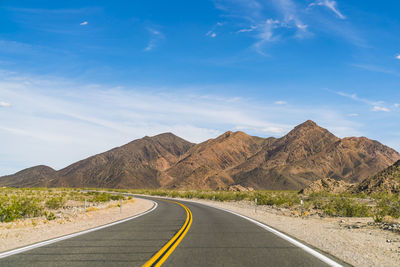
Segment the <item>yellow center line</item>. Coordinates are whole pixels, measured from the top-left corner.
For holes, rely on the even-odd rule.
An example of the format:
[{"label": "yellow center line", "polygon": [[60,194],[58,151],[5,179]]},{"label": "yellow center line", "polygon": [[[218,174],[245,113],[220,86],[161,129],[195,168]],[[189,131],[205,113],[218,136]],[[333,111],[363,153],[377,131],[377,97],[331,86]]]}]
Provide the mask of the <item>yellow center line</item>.
[{"label": "yellow center line", "polygon": [[192,214],[190,210],[184,205],[180,203],[173,201],[169,201],[178,204],[183,207],[186,211],[187,215],[186,221],[185,222],[179,231],[170,239],[168,243],[167,243],[149,260],[142,266],[144,267],[155,266],[161,266],[169,256],[172,253],[182,240],[188,231],[191,225],[192,221]]}]

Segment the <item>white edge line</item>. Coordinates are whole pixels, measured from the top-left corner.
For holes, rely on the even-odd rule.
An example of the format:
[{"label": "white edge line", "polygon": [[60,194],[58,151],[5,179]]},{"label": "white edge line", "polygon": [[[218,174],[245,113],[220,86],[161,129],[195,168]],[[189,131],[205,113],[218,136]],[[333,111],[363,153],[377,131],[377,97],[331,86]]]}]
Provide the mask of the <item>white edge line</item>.
[{"label": "white edge line", "polygon": [[[281,232],[255,220],[246,216],[227,209],[217,207],[204,203],[197,202],[192,200],[189,200],[175,199],[176,200],[184,201],[189,202],[195,203],[203,205],[217,209],[225,211],[243,218],[249,221],[278,236],[296,246],[302,249],[308,253],[319,259],[325,263],[331,266],[336,267],[342,267],[344,266],[336,262],[328,257],[313,249],[309,247],[289,236]],[[159,197],[162,198],[166,198],[168,197]],[[175,198],[168,198],[170,199],[174,199]]]},{"label": "white edge line", "polygon": [[92,232],[112,226],[131,220],[137,218],[153,211],[157,208],[158,205],[156,201],[149,200],[153,202],[153,207],[149,210],[134,216],[111,223],[86,230],[71,234],[56,238],[44,241],[23,247],[0,253],[0,259],[13,255],[27,251],[47,245],[78,236]]}]

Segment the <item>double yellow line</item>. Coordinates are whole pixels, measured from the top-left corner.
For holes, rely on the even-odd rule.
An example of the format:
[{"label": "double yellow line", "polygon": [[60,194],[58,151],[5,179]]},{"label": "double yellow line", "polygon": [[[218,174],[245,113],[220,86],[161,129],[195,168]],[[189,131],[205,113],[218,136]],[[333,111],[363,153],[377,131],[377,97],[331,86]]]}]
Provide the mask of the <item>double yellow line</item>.
[{"label": "double yellow line", "polygon": [[192,223],[192,214],[190,210],[184,205],[180,203],[172,201],[171,201],[181,206],[186,210],[187,216],[186,220],[184,224],[181,228],[173,237],[170,241],[166,244],[149,260],[142,266],[144,267],[157,266],[161,266],[169,256],[172,253],[182,240],[188,231]]}]

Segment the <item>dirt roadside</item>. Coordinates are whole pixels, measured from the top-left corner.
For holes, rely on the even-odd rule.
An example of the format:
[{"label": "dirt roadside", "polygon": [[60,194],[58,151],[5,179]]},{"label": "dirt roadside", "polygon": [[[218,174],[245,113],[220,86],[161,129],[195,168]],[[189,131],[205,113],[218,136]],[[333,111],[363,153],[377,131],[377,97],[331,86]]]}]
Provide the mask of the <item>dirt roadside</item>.
[{"label": "dirt roadside", "polygon": [[74,210],[68,213],[63,214],[62,218],[58,218],[50,221],[43,218],[31,218],[8,223],[0,223],[0,252],[5,251],[24,246],[46,240],[73,233],[85,230],[127,218],[147,211],[153,207],[153,202],[144,199],[134,198],[135,199],[123,201],[122,214],[118,205],[119,201],[110,202],[95,208],[88,208],[86,213],[82,210]]}]

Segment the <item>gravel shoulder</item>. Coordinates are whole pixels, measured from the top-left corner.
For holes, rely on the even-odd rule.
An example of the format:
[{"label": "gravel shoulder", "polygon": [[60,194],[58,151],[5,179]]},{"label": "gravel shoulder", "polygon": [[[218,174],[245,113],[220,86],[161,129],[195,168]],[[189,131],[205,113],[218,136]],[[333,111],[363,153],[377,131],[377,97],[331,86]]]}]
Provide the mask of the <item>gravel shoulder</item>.
[{"label": "gravel shoulder", "polygon": [[88,208],[86,213],[82,210],[77,209],[63,213],[61,217],[50,221],[43,218],[35,218],[20,220],[8,223],[0,223],[0,252],[5,251],[61,236],[85,230],[113,222],[123,219],[145,212],[153,207],[153,202],[144,199],[134,198],[135,199],[123,201],[121,214],[118,205],[119,201],[110,202],[93,208]]},{"label": "gravel shoulder", "polygon": [[400,266],[400,234],[382,230],[368,224],[374,221],[370,218],[322,218],[318,216],[310,216],[302,218],[288,210],[279,208],[274,208],[267,206],[258,206],[255,212],[253,203],[247,201],[229,202],[220,202],[208,200],[191,199],[193,201],[233,211],[264,223],[276,229],[341,259],[346,262],[355,266]]}]

